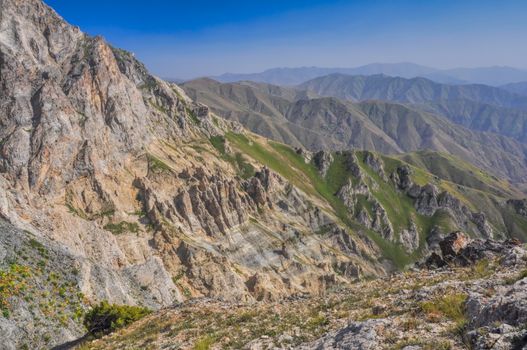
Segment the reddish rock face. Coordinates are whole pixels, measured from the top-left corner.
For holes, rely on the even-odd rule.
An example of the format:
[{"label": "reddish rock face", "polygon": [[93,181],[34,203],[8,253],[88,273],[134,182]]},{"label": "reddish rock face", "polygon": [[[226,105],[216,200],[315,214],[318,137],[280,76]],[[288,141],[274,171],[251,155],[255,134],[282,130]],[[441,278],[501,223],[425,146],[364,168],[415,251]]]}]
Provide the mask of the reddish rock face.
[{"label": "reddish rock face", "polygon": [[440,247],[443,257],[454,256],[458,254],[460,250],[464,249],[470,242],[470,238],[467,235],[460,231],[455,231],[448,235],[444,240],[439,243]]}]

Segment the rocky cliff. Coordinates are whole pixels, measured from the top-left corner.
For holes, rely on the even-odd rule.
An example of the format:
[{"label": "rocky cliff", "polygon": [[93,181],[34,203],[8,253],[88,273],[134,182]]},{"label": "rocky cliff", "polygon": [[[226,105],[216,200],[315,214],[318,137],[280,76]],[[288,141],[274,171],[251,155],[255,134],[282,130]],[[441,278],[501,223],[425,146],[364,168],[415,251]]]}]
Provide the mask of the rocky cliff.
[{"label": "rocky cliff", "polygon": [[[330,285],[355,279],[363,273],[374,275],[384,272],[384,267],[373,262],[380,252],[368,239],[349,235],[324,208],[324,203],[312,203],[309,196],[260,164],[239,154],[220,154],[209,140],[219,136],[231,127],[209,113],[207,107],[191,101],[180,88],[155,78],[129,53],[112,47],[101,38],[90,37],[66,23],[51,9],[38,0],[7,0],[1,2],[0,25],[0,106],[0,217],[19,229],[1,228],[2,236],[22,241],[33,240],[46,251],[60,249],[64,266],[66,270],[56,276],[57,288],[51,291],[49,312],[45,311],[40,293],[46,292],[37,280],[22,281],[38,292],[30,303],[23,294],[2,295],[4,315],[2,330],[8,348],[23,346],[27,340],[31,346],[44,347],[82,335],[83,329],[79,325],[83,310],[92,302],[101,300],[156,308],[196,296],[215,296],[227,299],[273,299],[299,292],[318,293]],[[80,296],[77,313],[57,312],[55,297],[62,292],[62,284],[71,285]],[[18,249],[10,259],[4,254],[2,269],[8,277],[11,264],[30,270],[33,259]],[[50,331],[37,327],[40,313],[62,325],[64,332]],[[246,171],[243,179],[238,172],[243,165]],[[325,235],[314,234],[323,228]],[[24,273],[16,279],[27,279]]]}]

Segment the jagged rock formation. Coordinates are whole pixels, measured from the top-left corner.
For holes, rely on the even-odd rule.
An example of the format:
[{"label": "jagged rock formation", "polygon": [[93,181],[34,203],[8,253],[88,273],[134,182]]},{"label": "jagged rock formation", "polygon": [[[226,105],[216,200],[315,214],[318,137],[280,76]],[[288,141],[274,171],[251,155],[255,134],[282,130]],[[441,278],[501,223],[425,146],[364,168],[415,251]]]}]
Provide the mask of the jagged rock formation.
[{"label": "jagged rock formation", "polygon": [[480,260],[485,259],[489,260],[498,256],[503,258],[502,264],[506,266],[518,264],[523,256],[523,250],[519,241],[514,239],[507,240],[503,242],[499,242],[492,240],[471,239],[461,232],[457,231],[450,234],[438,243],[441,251],[441,256],[434,252],[425,261],[424,265],[431,268],[449,265],[455,265],[466,266],[471,265]]},{"label": "jagged rock formation", "polygon": [[487,219],[486,215],[481,212],[473,212],[457,198],[445,190],[441,193],[435,185],[428,183],[422,187],[413,183],[410,177],[411,171],[408,166],[403,166],[396,169],[397,170],[389,176],[395,183],[398,188],[406,192],[408,196],[414,200],[414,205],[418,213],[429,217],[435,215],[439,210],[446,211],[456,222],[458,226],[466,230],[470,229],[472,223],[482,237],[490,238],[494,237],[494,232]]},{"label": "jagged rock formation", "polygon": [[333,160],[332,156],[330,152],[322,151],[318,151],[320,152],[315,153],[313,157],[313,162],[323,177],[327,175],[326,174],[328,170],[330,165]]}]

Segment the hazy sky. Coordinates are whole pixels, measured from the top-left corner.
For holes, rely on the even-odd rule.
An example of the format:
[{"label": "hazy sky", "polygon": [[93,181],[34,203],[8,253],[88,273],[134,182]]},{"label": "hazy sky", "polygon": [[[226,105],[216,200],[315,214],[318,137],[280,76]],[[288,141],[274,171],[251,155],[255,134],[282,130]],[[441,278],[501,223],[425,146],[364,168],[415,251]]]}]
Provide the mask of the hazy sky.
[{"label": "hazy sky", "polygon": [[256,72],[275,67],[321,66],[326,67],[352,67],[375,62],[411,62],[441,68],[507,65],[527,69],[527,0],[394,0],[390,1],[288,0],[203,1],[199,0],[44,0],[67,20],[90,34],[103,36],[113,45],[132,51],[154,73],[163,77],[184,78],[233,72],[239,73]]}]

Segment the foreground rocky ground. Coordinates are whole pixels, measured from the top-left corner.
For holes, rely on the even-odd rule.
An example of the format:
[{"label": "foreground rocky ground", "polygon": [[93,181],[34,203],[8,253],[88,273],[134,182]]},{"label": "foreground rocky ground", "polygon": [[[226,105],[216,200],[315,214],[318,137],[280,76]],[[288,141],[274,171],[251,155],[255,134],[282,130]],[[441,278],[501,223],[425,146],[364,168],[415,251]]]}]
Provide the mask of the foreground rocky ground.
[{"label": "foreground rocky ground", "polygon": [[[329,291],[324,297],[293,297],[285,301],[272,303],[235,304],[209,299],[200,299],[176,305],[152,315],[119,332],[83,345],[82,349],[204,349],[242,348],[251,349],[431,349],[524,349],[527,345],[527,258],[525,247],[514,241],[503,243],[478,240],[472,241],[462,234],[454,233],[441,244],[442,255],[435,256],[420,267],[388,278],[359,282],[346,289]],[[438,258],[447,265],[435,268]]]}]

